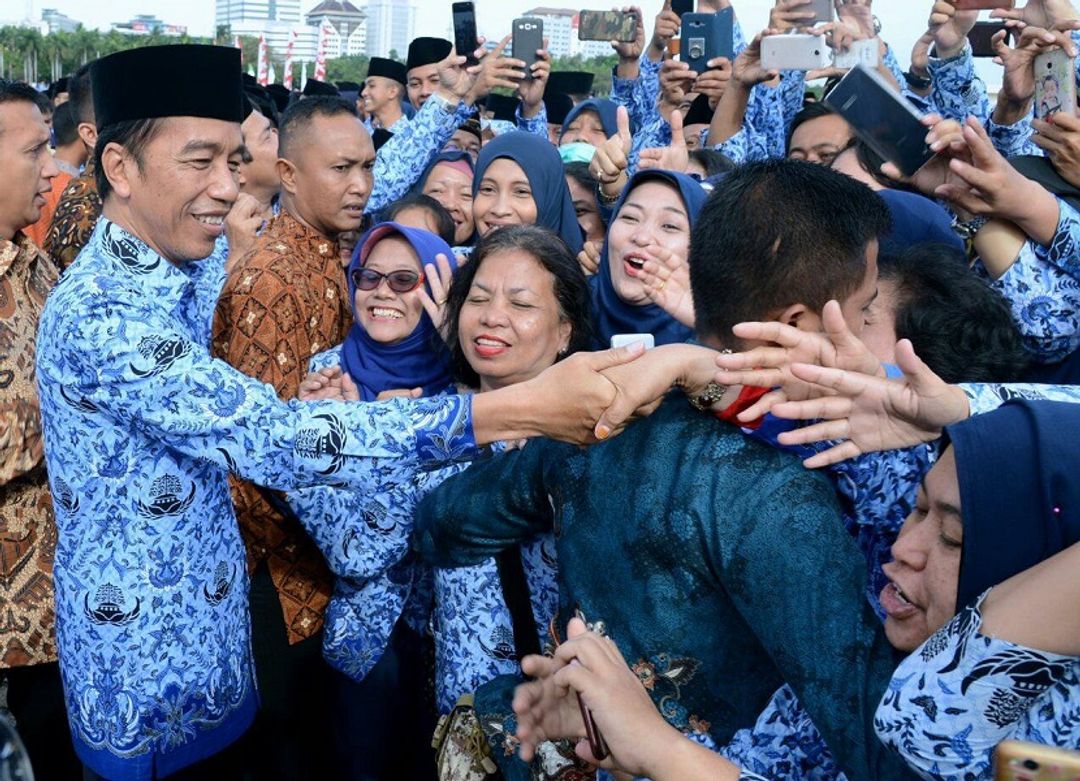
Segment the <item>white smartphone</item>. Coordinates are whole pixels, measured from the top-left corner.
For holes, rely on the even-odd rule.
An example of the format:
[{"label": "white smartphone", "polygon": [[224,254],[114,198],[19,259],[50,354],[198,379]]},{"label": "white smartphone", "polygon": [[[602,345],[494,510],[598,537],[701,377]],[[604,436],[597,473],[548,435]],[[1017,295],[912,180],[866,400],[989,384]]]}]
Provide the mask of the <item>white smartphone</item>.
[{"label": "white smartphone", "polygon": [[1074,61],[1063,49],[1057,48],[1045,52],[1036,56],[1033,63],[1035,79],[1034,113],[1037,118],[1044,119],[1055,113],[1062,112],[1075,114],[1077,109],[1077,93]]},{"label": "white smartphone", "polygon": [[633,333],[629,334],[617,334],[612,336],[610,342],[611,349],[628,346],[640,342],[644,344],[646,350],[653,349],[655,345],[654,335],[647,333]]},{"label": "white smartphone", "polygon": [[829,67],[831,51],[827,45],[823,36],[799,33],[776,35],[764,38],[761,43],[761,65],[766,70],[788,70],[809,71]]},{"label": "white smartphone", "polygon": [[878,43],[876,39],[864,39],[853,43],[847,52],[833,52],[833,67],[848,70],[861,64],[869,68],[877,68],[880,60],[879,56],[880,52]]}]

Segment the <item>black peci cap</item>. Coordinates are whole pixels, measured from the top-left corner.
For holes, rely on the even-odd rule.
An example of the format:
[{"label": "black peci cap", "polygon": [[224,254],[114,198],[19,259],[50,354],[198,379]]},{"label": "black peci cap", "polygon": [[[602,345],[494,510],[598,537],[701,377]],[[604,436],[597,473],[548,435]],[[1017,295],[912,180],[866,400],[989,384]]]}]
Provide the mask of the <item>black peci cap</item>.
[{"label": "black peci cap", "polygon": [[339,91],[333,84],[314,79],[308,79],[305,84],[302,94],[308,97],[319,95],[334,96],[339,96]]},{"label": "black peci cap", "polygon": [[243,117],[240,50],[233,47],[179,44],[136,48],[114,53],[95,62],[91,69],[91,83],[96,121],[99,129],[127,121],[177,116],[202,117],[240,123]]},{"label": "black peci cap", "polygon": [[594,73],[580,71],[568,71],[564,72],[551,72],[546,88],[556,92],[561,92],[571,96],[591,94],[594,78]]},{"label": "black peci cap", "polygon": [[396,61],[390,59],[379,57],[372,57],[369,63],[369,68],[367,73],[367,77],[376,76],[391,79],[405,85],[407,82],[407,71],[406,66]]},{"label": "black peci cap", "polygon": [[516,111],[520,101],[517,97],[503,95],[495,93],[490,93],[487,97],[485,103],[486,109],[492,111],[494,120],[498,120],[514,122],[516,119]]},{"label": "black peci cap", "polygon": [[543,101],[545,105],[548,123],[562,125],[566,117],[573,108],[574,104],[572,98],[568,95],[564,93],[549,90],[545,90]]},{"label": "black peci cap", "polygon": [[420,37],[413,40],[409,46],[407,58],[406,69],[408,71],[418,67],[440,62],[448,56],[453,47],[452,43],[445,39],[430,37]]}]

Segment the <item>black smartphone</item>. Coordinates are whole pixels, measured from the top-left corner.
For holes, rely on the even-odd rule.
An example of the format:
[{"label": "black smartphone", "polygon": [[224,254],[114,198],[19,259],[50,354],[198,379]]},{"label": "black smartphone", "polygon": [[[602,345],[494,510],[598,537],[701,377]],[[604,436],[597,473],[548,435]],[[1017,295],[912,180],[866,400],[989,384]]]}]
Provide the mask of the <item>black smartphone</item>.
[{"label": "black smartphone", "polygon": [[1008,29],[1003,22],[977,22],[969,32],[967,36],[971,46],[973,57],[990,58],[996,56],[992,43],[993,37],[1000,31]]},{"label": "black smartphone", "polygon": [[684,14],[692,13],[694,9],[694,0],[671,0],[671,9],[681,20]]},{"label": "black smartphone", "polygon": [[454,2],[452,6],[454,33],[454,44],[457,55],[466,57],[466,65],[475,65],[478,61],[473,54],[478,47],[474,2]]},{"label": "black smartphone", "polygon": [[884,159],[894,163],[906,177],[913,175],[935,155],[924,141],[929,130],[921,123],[921,115],[874,70],[861,64],[853,68],[825,98],[824,103],[845,118],[859,137]]},{"label": "black smartphone", "polygon": [[680,55],[682,61],[688,63],[692,71],[700,74],[708,70],[707,62],[718,57],[734,58],[734,42],[733,35],[734,13],[733,8],[729,7],[715,13],[689,13],[682,17]]},{"label": "black smartphone", "polygon": [[537,51],[543,48],[543,19],[534,17],[523,17],[514,20],[512,30],[512,57],[525,62],[525,81],[533,78],[531,68],[539,59]]}]

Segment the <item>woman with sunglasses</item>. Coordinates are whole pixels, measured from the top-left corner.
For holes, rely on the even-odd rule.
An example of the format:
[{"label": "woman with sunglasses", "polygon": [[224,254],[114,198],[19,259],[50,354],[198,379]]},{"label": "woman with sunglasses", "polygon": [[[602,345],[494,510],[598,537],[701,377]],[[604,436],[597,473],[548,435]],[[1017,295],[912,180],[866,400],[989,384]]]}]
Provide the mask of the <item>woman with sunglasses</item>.
[{"label": "woman with sunglasses", "polygon": [[[412,478],[364,495],[327,487],[290,493],[290,504],[325,556],[335,579],[334,592],[327,610],[323,652],[337,679],[336,725],[341,764],[349,769],[343,777],[431,777],[430,739],[436,717],[426,692],[429,621],[435,629],[437,711],[447,714],[458,699],[492,677],[517,670],[513,628],[495,560],[473,568],[434,572],[416,565],[409,552],[413,508],[425,493],[469,465],[463,462],[435,471],[418,471]],[[484,392],[526,381],[589,343],[588,287],[580,265],[555,234],[535,226],[516,226],[495,231],[480,242],[472,260],[455,276],[445,308],[450,348],[443,344],[423,302],[435,305],[419,266],[451,252],[444,242],[425,232],[387,223],[373,228],[360,242],[347,276],[357,321],[341,349],[328,351],[312,361],[315,368],[342,367],[340,379],[354,399],[372,400],[386,394],[430,395],[455,391],[453,378],[465,389]],[[538,634],[554,614],[556,594],[552,540],[539,538],[517,552]],[[392,755],[385,746],[404,744],[410,749]]]}]

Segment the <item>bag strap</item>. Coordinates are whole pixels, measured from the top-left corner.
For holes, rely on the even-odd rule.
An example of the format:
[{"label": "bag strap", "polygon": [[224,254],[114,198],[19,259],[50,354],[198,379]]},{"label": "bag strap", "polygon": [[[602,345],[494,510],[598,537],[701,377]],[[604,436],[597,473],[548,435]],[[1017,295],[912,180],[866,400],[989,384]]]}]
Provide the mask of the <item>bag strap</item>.
[{"label": "bag strap", "polygon": [[541,645],[532,609],[530,593],[519,546],[514,546],[501,551],[496,557],[496,561],[502,594],[510,613],[516,654],[518,663],[527,655],[540,655]]}]

